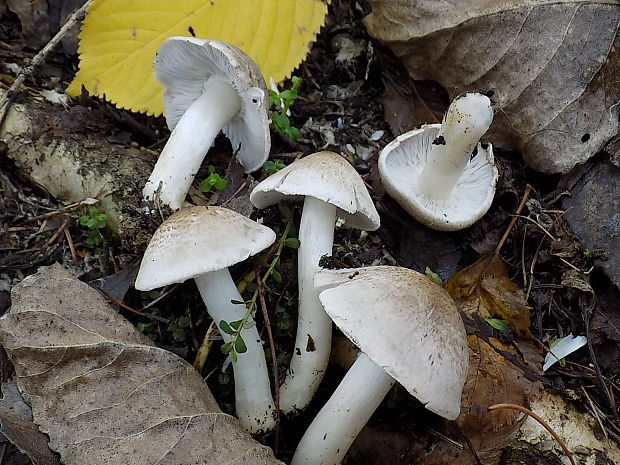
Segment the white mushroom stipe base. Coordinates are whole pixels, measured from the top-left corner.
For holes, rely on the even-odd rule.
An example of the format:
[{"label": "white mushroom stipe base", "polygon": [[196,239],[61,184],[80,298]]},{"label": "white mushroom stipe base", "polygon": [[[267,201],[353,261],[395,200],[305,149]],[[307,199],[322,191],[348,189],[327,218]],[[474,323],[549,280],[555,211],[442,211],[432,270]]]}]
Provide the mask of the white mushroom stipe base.
[{"label": "white mushroom stipe base", "polygon": [[212,78],[206,83],[204,93],[187,109],[172,132],[158,159],[156,164],[143,190],[143,197],[148,200],[154,198],[156,193],[160,191],[159,199],[162,204],[167,205],[174,210],[181,208],[188,191],[207,153],[221,129],[240,109],[241,103],[237,93],[231,85],[218,78]]},{"label": "white mushroom stipe base", "polygon": [[[441,125],[427,125],[399,136],[382,150],[378,165],[383,185],[388,193],[412,216],[431,228],[450,231],[468,227],[483,216],[492,204],[498,173],[494,163],[493,152],[490,144],[484,149],[478,142],[492,122],[493,112],[489,99],[482,94],[468,93],[454,100]],[[473,151],[477,144],[477,155],[470,160]]]},{"label": "white mushroom stipe base", "polygon": [[[217,325],[223,320],[228,323],[242,319],[247,311],[245,305],[232,302],[243,302],[227,268],[263,250],[275,241],[275,233],[269,228],[259,224],[233,211],[220,207],[198,207],[180,210],[169,217],[155,232],[145,252],[135,284],[136,289],[145,291],[194,278],[209,313]],[[263,345],[252,319],[250,317],[248,327],[242,330],[241,335],[247,348],[246,352],[238,354],[238,360],[234,364],[236,413],[244,429],[253,434],[268,431],[275,426],[275,405],[272,399]],[[222,331],[224,341],[229,342],[230,336]]]},{"label": "white mushroom stipe base", "polygon": [[[241,335],[247,347],[247,351],[238,355],[238,361],[233,363],[235,386],[235,407],[237,416],[248,432],[254,434],[272,429],[275,425],[275,411],[270,388],[270,384],[263,346],[254,321],[251,317],[247,320],[251,327],[242,330]],[[223,320],[227,322],[240,320],[244,317],[246,310],[245,305],[231,302],[244,302],[227,268],[222,270],[203,274],[195,278],[196,284],[211,317],[219,326],[219,322]],[[228,343],[231,339],[230,335],[220,331],[223,341]]]},{"label": "white mushroom stipe base", "polygon": [[172,132],[143,191],[143,198],[150,201],[157,200],[175,210],[181,208],[191,184],[216,136],[221,130],[230,140],[237,158],[248,173],[258,169],[267,158],[270,148],[269,124],[267,115],[266,90],[264,80],[255,63],[243,51],[223,42],[186,37],[171,37],[161,44],[155,59],[155,77],[164,88],[163,97],[167,123]]},{"label": "white mushroom stipe base", "polygon": [[300,246],[298,250],[298,284],[299,294],[298,321],[295,345],[295,353],[291,360],[288,375],[280,389],[280,407],[283,412],[290,412],[302,409],[309,403],[312,394],[317,390],[328,363],[331,344],[332,322],[328,315],[324,312],[313,283],[315,273],[320,270],[319,262],[322,256],[330,256],[332,251],[337,208],[335,206],[309,196],[305,198],[299,229]]},{"label": "white mushroom stipe base", "polygon": [[400,267],[377,266],[353,269],[319,271],[315,276],[314,282],[325,310],[339,328],[362,352],[332,396],[316,417],[300,441],[292,461],[292,465],[337,465],[342,461],[349,447],[396,380],[431,411],[449,419],[454,419],[459,415],[461,395],[468,369],[468,350],[465,329],[455,303],[445,290],[420,273]]},{"label": "white mushroom stipe base", "polygon": [[305,199],[299,231],[300,246],[298,260],[299,302],[298,324],[295,346],[287,376],[280,390],[280,408],[285,413],[301,411],[307,407],[320,383],[328,363],[331,346],[331,320],[325,313],[312,283],[313,276],[320,269],[319,262],[322,256],[331,255],[336,217],[345,219],[345,226],[365,230],[376,230],[379,226],[379,216],[363,182],[353,167],[338,154],[331,152],[318,152],[296,161],[260,183],[251,193],[250,200],[258,208],[264,208],[285,199],[296,200]]},{"label": "white mushroom stipe base", "polygon": [[357,436],[396,381],[380,367],[370,360],[365,354],[361,353],[327,402],[311,423],[297,447],[291,465],[301,465],[314,464],[331,465],[340,464]]}]

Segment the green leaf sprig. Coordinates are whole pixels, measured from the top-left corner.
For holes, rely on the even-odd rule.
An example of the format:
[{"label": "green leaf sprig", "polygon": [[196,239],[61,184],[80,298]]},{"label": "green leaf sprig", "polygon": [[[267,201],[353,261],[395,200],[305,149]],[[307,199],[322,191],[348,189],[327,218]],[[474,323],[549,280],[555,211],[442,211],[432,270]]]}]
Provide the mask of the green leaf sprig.
[{"label": "green leaf sprig", "polygon": [[[247,351],[247,347],[241,334],[242,330],[252,326],[253,323],[248,319],[255,315],[259,293],[258,289],[255,289],[250,300],[246,302],[231,301],[234,304],[245,304],[247,308],[243,317],[239,320],[227,322],[223,320],[219,322],[219,327],[221,331],[231,336],[231,340],[221,346],[221,351],[225,354],[229,355],[235,363],[238,359],[238,354],[243,353]],[[290,216],[286,219],[287,221],[285,228],[278,240],[278,246],[272,260],[268,263],[264,262],[262,265],[266,266],[266,270],[260,279],[263,287],[268,288],[266,285],[268,279],[272,277],[278,283],[283,282],[278,268],[282,251],[285,246],[292,248],[298,248],[300,244],[298,238],[288,237],[293,224],[292,215],[288,209]]]},{"label": "green leaf sprig", "polygon": [[291,79],[291,89],[280,91],[269,90],[270,107],[274,108],[270,113],[270,117],[271,121],[270,126],[276,132],[288,138],[289,141],[294,141],[298,139],[300,135],[300,131],[292,125],[287,113],[290,107],[298,97],[298,91],[302,82],[301,78],[294,76]]}]

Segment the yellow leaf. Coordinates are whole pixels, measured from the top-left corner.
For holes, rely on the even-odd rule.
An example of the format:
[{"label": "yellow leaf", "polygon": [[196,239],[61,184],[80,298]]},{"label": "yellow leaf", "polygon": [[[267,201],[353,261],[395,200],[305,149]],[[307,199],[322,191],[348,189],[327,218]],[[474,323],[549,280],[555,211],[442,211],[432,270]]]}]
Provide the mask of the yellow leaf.
[{"label": "yellow leaf", "polygon": [[489,257],[483,257],[472,265],[460,271],[448,280],[445,287],[448,292],[458,304],[461,311],[471,318],[474,314],[484,319],[491,318],[498,318],[503,320],[521,336],[527,336],[529,332],[529,309],[524,292],[509,278],[503,262],[495,255],[489,263]]},{"label": "yellow leaf", "polygon": [[79,95],[83,85],[90,95],[105,98],[121,108],[154,115],[162,114],[161,88],[154,78],[152,64],[155,53],[162,41],[171,36],[193,36],[227,42],[240,48],[256,61],[267,80],[270,76],[276,81],[284,80],[303,59],[323,23],[329,0],[186,0],[175,2],[168,0],[95,0],[89,8],[80,33],[80,69],[67,90],[68,95]]}]

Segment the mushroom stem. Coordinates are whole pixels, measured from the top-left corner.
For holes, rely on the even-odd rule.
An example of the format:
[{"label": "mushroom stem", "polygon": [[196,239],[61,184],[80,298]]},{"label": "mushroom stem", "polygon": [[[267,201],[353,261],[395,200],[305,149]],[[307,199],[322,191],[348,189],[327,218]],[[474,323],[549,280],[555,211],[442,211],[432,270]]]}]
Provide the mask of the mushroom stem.
[{"label": "mushroom stem", "polygon": [[161,185],[159,196],[160,202],[174,210],[180,209],[194,178],[215,138],[226,123],[239,112],[241,105],[240,99],[232,85],[219,78],[212,78],[206,83],[204,92],[184,113],[173,130],[143,190],[143,196],[145,200],[154,200],[156,194]]},{"label": "mushroom stem", "polygon": [[[275,426],[275,412],[262,342],[251,316],[248,321],[252,323],[251,327],[242,330],[241,335],[247,347],[247,351],[238,355],[238,361],[233,364],[235,387],[236,414],[245,430],[253,434],[270,430]],[[223,320],[227,322],[241,320],[247,311],[245,305],[232,303],[232,301],[243,301],[227,268],[222,270],[206,273],[195,278],[196,283],[205,304],[208,312],[217,325]],[[231,339],[230,335],[220,331],[224,341],[228,343]]]},{"label": "mushroom stem", "polygon": [[299,230],[300,247],[298,253],[298,286],[299,290],[298,311],[298,322],[295,346],[287,376],[280,390],[280,409],[286,413],[302,410],[308,405],[319,385],[328,363],[331,344],[332,327],[331,320],[324,310],[313,284],[314,274],[320,270],[319,261],[321,257],[332,253],[334,230],[336,218],[336,207],[313,197],[306,196],[304,203]]},{"label": "mushroom stem", "polygon": [[291,461],[291,465],[339,465],[358,434],[384,398],[395,381],[384,370],[369,359],[365,354],[361,353],[333,394],[315,418],[305,433],[300,442]]},{"label": "mushroom stem", "polygon": [[418,183],[421,191],[432,198],[443,199],[447,198],[464,170],[477,143],[491,125],[493,118],[493,112],[489,98],[481,94],[469,93],[458,98],[453,101],[444,117],[438,137],[434,140],[425,165],[419,177]]}]

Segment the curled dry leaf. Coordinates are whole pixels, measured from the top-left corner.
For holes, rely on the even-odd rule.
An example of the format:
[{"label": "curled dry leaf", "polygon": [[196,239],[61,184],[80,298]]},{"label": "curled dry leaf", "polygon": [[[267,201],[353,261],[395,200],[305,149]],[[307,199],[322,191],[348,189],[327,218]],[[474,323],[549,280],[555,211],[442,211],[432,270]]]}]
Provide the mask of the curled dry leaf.
[{"label": "curled dry leaf", "polygon": [[618,130],[618,102],[620,98],[620,37],[617,33],[620,21],[620,2],[600,0],[466,0],[455,2],[428,0],[371,0],[372,12],[364,21],[370,34],[392,49],[414,79],[433,79],[447,89],[451,97],[468,90],[491,91],[497,110],[489,135],[495,144],[504,148],[519,149],[530,166],[545,173],[565,172],[595,154]]},{"label": "curled dry leaf", "polygon": [[278,464],[270,450],[254,441],[244,433],[236,419],[221,412],[205,384],[192,367],[175,355],[156,347],[110,308],[94,289],[74,278],[59,265],[52,265],[27,278],[12,291],[12,309],[0,319],[0,339],[15,366],[18,386],[24,398],[31,406],[35,423],[50,437],[50,448],[60,453],[64,465],[82,465],[86,463],[105,463],[110,465],[153,464]]},{"label": "curled dry leaf", "polygon": [[459,305],[461,311],[470,318],[476,315],[484,319],[495,318],[505,321],[511,329],[521,336],[529,336],[529,308],[523,291],[508,276],[505,266],[499,257],[495,256],[491,258],[485,257],[455,274],[446,284],[446,289]]}]

